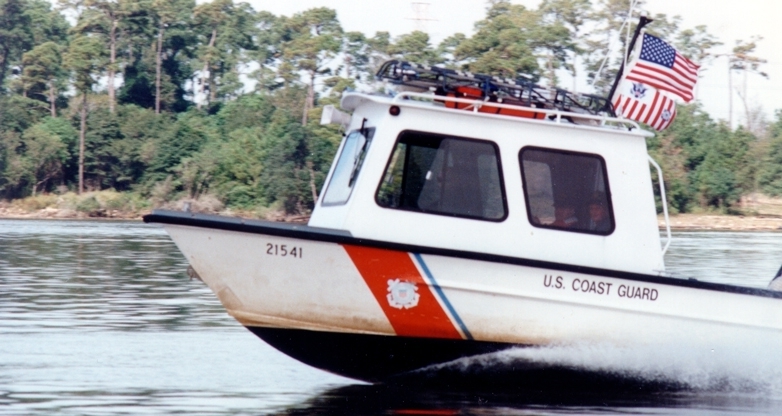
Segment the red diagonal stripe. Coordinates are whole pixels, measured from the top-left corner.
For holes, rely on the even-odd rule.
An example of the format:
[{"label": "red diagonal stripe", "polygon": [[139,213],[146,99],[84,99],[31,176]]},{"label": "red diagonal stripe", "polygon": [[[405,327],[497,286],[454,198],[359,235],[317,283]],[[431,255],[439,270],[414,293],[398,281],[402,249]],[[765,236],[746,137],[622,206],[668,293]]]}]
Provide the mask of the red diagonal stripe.
[{"label": "red diagonal stripe", "polygon": [[[379,304],[397,335],[404,336],[455,339],[462,339],[462,337],[441,306],[421,275],[407,252],[404,252],[350,245],[343,246]],[[396,279],[415,284],[420,297],[417,306],[407,309],[399,309],[391,306],[387,297],[389,293],[389,280]]]}]

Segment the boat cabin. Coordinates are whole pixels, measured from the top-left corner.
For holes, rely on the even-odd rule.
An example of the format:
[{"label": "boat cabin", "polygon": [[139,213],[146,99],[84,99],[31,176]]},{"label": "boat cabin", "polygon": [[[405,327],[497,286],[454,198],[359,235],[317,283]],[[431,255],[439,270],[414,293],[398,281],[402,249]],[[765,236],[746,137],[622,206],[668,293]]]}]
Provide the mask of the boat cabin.
[{"label": "boat cabin", "polygon": [[353,237],[401,244],[649,274],[663,273],[664,264],[645,138],[652,136],[633,122],[611,116],[563,108],[529,105],[522,108],[515,101],[526,97],[487,100],[472,96],[468,88],[462,87],[445,94],[440,91],[426,93],[405,91],[392,96],[345,93],[340,106],[353,115],[338,119],[330,108],[323,119],[336,120],[345,127],[345,134],[308,225],[349,231]]}]

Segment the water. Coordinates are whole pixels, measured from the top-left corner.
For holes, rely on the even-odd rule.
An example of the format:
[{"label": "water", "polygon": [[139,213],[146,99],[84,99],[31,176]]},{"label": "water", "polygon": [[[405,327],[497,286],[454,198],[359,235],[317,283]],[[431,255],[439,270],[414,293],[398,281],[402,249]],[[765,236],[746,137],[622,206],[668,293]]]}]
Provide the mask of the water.
[{"label": "water", "polygon": [[[703,377],[708,387],[693,393],[656,393],[648,396],[606,391],[585,395],[576,391],[483,389],[480,385],[461,387],[371,386],[312,369],[272,349],[231,319],[203,283],[185,276],[186,262],[162,229],[134,222],[0,220],[0,414],[291,414],[295,415],[358,414],[475,414],[487,415],[572,414],[778,414],[782,408],[782,364],[775,351],[764,351],[760,345],[699,358],[670,351],[642,351],[647,359],[638,361],[639,351],[604,350],[599,347],[569,349],[515,350],[490,357],[492,361],[522,359],[576,363],[584,361],[609,368],[638,366],[637,371],[648,371],[649,362],[667,364],[657,371],[675,371],[696,385]],[[678,232],[667,256],[668,269],[675,274],[715,282],[764,287],[782,264],[782,233]],[[713,388],[715,370],[717,383],[741,374],[742,380],[754,378],[760,382],[728,389]]]}]

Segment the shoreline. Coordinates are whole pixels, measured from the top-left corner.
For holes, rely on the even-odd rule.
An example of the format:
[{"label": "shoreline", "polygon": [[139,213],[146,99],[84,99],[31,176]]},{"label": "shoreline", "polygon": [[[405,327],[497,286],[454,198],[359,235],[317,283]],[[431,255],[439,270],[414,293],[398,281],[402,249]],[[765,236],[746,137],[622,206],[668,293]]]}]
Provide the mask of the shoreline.
[{"label": "shoreline", "polygon": [[[690,214],[678,214],[670,216],[670,225],[672,230],[683,231],[782,231],[782,217],[771,215],[758,215],[754,216],[744,215]],[[658,218],[658,225],[661,230],[665,230],[665,219],[661,214]]]},{"label": "shoreline", "polygon": [[[751,216],[747,215],[689,214],[670,215],[671,230],[680,231],[782,231],[782,216],[768,215]],[[107,211],[98,216],[76,211],[51,208],[47,208],[35,211],[27,211],[6,207],[0,207],[0,219],[65,220],[129,221],[142,221],[142,217],[152,211],[146,210],[133,213],[118,211]],[[306,222],[307,217],[301,216],[286,218],[276,216],[270,221],[295,222]],[[657,217],[659,230],[665,230],[665,221],[663,215]],[[224,212],[213,213],[209,214],[228,215],[236,213]]]}]

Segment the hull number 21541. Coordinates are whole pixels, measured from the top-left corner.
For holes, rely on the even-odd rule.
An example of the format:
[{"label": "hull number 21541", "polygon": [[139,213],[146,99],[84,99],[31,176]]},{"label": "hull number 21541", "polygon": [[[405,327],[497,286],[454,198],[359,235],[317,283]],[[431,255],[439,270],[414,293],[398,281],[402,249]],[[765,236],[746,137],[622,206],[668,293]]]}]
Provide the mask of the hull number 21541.
[{"label": "hull number 21541", "polygon": [[276,244],[268,243],[266,245],[266,254],[270,255],[286,257],[291,256],[289,257],[303,258],[303,248],[295,246],[289,246],[284,244],[280,245]]}]

